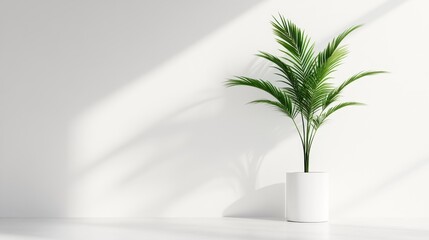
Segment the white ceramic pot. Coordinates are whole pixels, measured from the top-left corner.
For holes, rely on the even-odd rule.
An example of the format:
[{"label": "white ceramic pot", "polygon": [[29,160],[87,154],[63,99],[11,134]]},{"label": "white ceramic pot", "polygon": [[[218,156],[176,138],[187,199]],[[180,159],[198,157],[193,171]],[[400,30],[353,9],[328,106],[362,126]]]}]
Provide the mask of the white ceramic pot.
[{"label": "white ceramic pot", "polygon": [[322,172],[310,172],[306,173],[302,172],[286,173],[286,218],[288,221],[299,222],[326,222],[329,218],[329,177],[328,173]]}]

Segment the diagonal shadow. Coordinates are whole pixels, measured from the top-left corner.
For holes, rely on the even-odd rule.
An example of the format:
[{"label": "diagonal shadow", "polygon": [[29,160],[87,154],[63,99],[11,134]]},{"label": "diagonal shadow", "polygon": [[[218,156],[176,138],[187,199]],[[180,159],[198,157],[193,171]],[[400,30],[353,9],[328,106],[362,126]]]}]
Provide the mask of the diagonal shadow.
[{"label": "diagonal shadow", "polygon": [[166,116],[161,120],[147,127],[148,130],[142,132],[130,139],[124,142],[120,145],[104,154],[100,157],[76,172],[75,175],[77,177],[84,176],[90,173],[101,165],[105,164],[112,160],[116,156],[127,150],[131,146],[147,141],[151,139],[156,139],[157,135],[156,131],[153,129],[158,129],[165,125],[172,119],[174,119],[182,114],[192,110],[203,105],[220,99],[220,97],[211,97],[189,105],[175,111]]},{"label": "diagonal shadow", "polygon": [[[143,160],[144,164],[130,172],[119,182],[118,188],[133,183],[146,180],[146,176],[156,173],[159,179],[181,179],[174,184],[174,188],[167,191],[159,191],[161,197],[150,206],[151,211],[158,211],[157,214],[161,214],[167,207],[206,183],[216,179],[229,179],[235,190],[241,192],[247,192],[255,188],[259,170],[264,155],[284,138],[292,133],[292,124],[283,124],[284,119],[280,117],[276,120],[265,119],[265,116],[256,117],[242,105],[243,99],[236,94],[228,91],[223,97],[227,103],[222,111],[215,116],[184,123],[174,123],[174,119],[163,123],[150,129],[151,134],[142,133],[141,137],[135,144],[139,144],[145,141],[150,141],[162,145],[166,140],[175,136],[186,136],[182,145],[167,146],[149,159]],[[199,171],[187,170],[188,165]],[[186,171],[186,177],[182,173]],[[238,109],[235,105],[240,105]]]}]

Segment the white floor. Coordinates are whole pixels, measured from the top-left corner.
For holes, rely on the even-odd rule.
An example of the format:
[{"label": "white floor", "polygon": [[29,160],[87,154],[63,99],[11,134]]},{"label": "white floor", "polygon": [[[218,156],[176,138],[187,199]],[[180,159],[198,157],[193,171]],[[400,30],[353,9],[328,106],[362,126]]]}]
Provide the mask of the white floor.
[{"label": "white floor", "polygon": [[200,219],[178,218],[168,219],[156,218],[154,219],[74,219],[70,220],[56,219],[0,219],[0,239],[15,240],[31,240],[50,239],[67,240],[74,239],[85,240],[128,240],[141,239],[155,240],[159,239],[166,240],[180,239],[193,240],[219,239],[274,240],[280,239],[284,240],[291,239],[297,240],[316,239],[339,239],[352,240],[356,239],[393,240],[401,239],[414,240],[429,240],[429,230],[416,230],[396,228],[385,228],[328,224],[329,223],[311,224],[293,223],[282,221],[255,219],[221,218],[217,219]]}]

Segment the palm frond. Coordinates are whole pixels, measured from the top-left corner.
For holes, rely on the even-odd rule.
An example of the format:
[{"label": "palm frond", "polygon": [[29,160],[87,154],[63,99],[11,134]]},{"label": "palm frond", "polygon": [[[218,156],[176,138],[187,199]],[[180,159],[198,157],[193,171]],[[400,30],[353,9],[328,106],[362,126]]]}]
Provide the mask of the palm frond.
[{"label": "palm frond", "polygon": [[335,49],[331,55],[325,60],[323,64],[319,65],[315,68],[313,79],[316,81],[316,85],[329,79],[329,75],[335,71],[338,66],[340,66],[343,60],[347,55],[348,51],[346,47],[340,47],[336,49]]},{"label": "palm frond", "polygon": [[299,109],[303,109],[305,108],[302,104],[302,98],[305,96],[304,91],[307,91],[302,87],[303,83],[299,79],[289,65],[279,58],[271,54],[261,51],[257,56],[264,58],[274,64],[274,66],[272,66],[280,72],[276,74],[284,79],[279,81],[287,85],[282,88],[285,92]]},{"label": "palm frond", "polygon": [[336,37],[329,43],[325,49],[318,54],[316,58],[317,60],[317,67],[323,67],[323,66],[334,53],[344,39],[352,32],[364,25],[357,25],[349,28],[344,31]]},{"label": "palm frond", "polygon": [[359,79],[360,79],[364,77],[383,73],[388,73],[385,71],[365,71],[358,73],[349,78],[336,88],[331,90],[326,97],[323,104],[323,109],[327,108],[329,105],[336,101],[345,87]]},{"label": "palm frond", "polygon": [[339,110],[345,107],[350,106],[364,105],[363,103],[357,102],[344,102],[330,108],[325,112],[321,113],[320,115],[313,118],[313,123],[316,129],[320,127],[326,120],[330,115]]},{"label": "palm frond", "polygon": [[279,102],[266,99],[258,99],[260,100],[255,100],[248,103],[252,103],[265,104],[275,107],[275,109],[285,114],[289,117],[294,118],[294,115],[295,113],[293,109],[292,105],[286,106],[283,104]]},{"label": "palm frond", "polygon": [[292,118],[296,112],[294,108],[293,103],[289,96],[281,89],[273,85],[271,82],[258,79],[255,79],[247,77],[242,77],[238,76],[234,79],[227,80],[226,85],[227,87],[238,86],[247,86],[259,89],[264,91],[268,93],[278,101],[283,106],[288,109],[288,113],[289,111]]},{"label": "palm frond", "polygon": [[264,52],[260,51],[260,53],[256,55],[267,60],[273,63],[276,66],[272,66],[276,69],[281,73],[280,76],[287,80],[287,85],[297,90],[300,86],[300,84],[291,68],[283,61],[279,58],[271,54]]},{"label": "palm frond", "polygon": [[295,73],[300,81],[304,81],[310,73],[311,69],[311,64],[314,58],[314,44],[304,31],[299,28],[293,23],[289,20],[287,20],[282,16],[280,14],[279,19],[276,18],[271,22],[273,27],[274,33],[277,37],[277,42],[285,49],[281,50],[286,56],[282,58],[289,62],[290,67]]},{"label": "palm frond", "polygon": [[374,75],[383,73],[387,73],[387,71],[364,71],[354,75],[342,83],[338,88],[340,91],[344,89],[346,86],[355,81],[364,77]]},{"label": "palm frond", "polygon": [[[329,87],[325,87],[331,84],[326,83],[330,78],[330,76],[342,62],[345,57],[347,56],[348,52],[347,48],[343,46],[340,46],[340,43],[352,32],[360,27],[362,25],[357,25],[347,29],[331,41],[323,51],[319,52],[315,59],[315,62],[313,72],[308,84],[308,88],[312,89],[314,93],[312,96],[313,98],[311,101],[312,108],[311,111],[313,113],[319,111],[319,109],[324,108],[324,103],[323,99],[327,99],[329,94],[333,89]],[[326,86],[322,88],[326,91],[318,91],[315,89],[319,89],[324,85]]]}]

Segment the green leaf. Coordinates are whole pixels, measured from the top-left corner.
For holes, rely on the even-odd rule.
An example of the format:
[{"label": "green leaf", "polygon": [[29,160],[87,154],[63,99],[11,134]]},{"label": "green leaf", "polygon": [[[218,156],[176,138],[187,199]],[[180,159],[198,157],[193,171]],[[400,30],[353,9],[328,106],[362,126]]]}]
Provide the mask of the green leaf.
[{"label": "green leaf", "polygon": [[247,77],[236,77],[236,79],[231,79],[226,82],[226,86],[230,87],[235,86],[247,86],[260,89],[268,93],[276,99],[276,100],[290,111],[292,117],[295,115],[296,111],[294,110],[292,101],[285,91],[273,85],[271,82],[258,79],[255,79]]},{"label": "green leaf", "polygon": [[330,108],[325,112],[321,113],[320,115],[315,117],[313,120],[313,124],[314,124],[316,129],[320,127],[326,120],[330,115],[341,109],[345,107],[350,106],[364,105],[363,103],[357,102],[344,102]]},{"label": "green leaf", "polygon": [[289,20],[287,20],[282,16],[280,14],[278,19],[276,18],[271,22],[272,24],[274,33],[277,37],[277,41],[283,48],[282,52],[286,55],[283,59],[284,59],[289,63],[290,67],[295,73],[299,81],[304,82],[310,73],[313,60],[314,62],[314,44],[304,31],[299,28],[293,23]]},{"label": "green leaf", "polygon": [[318,67],[322,67],[334,53],[344,39],[351,33],[362,26],[364,25],[357,25],[349,28],[344,31],[339,35],[332,40],[323,51],[320,52],[317,56],[317,65]]},{"label": "green leaf", "polygon": [[345,81],[340,85],[338,89],[341,91],[342,90],[348,85],[353,82],[364,77],[374,75],[383,73],[387,73],[387,71],[364,71],[354,75]]},{"label": "green leaf", "polygon": [[355,81],[364,77],[383,73],[388,73],[385,71],[364,71],[354,75],[345,81],[338,87],[334,89],[332,89],[326,97],[326,98],[323,104],[323,109],[324,109],[337,100],[344,88]]},{"label": "green leaf", "polygon": [[258,100],[255,100],[248,103],[253,103],[266,104],[274,107],[279,111],[286,114],[288,116],[292,118],[294,118],[294,111],[292,105],[284,105],[278,102],[269,100],[267,99],[262,99]]}]

